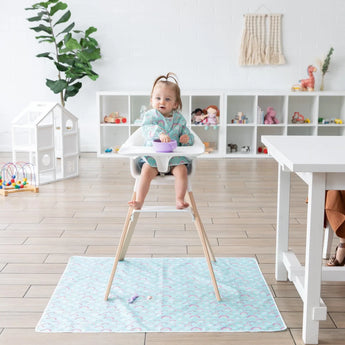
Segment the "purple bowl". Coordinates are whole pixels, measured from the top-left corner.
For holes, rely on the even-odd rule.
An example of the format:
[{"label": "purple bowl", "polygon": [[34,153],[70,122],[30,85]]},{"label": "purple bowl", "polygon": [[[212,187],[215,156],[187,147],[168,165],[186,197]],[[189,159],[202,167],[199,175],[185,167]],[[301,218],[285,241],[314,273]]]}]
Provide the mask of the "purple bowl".
[{"label": "purple bowl", "polygon": [[177,147],[177,143],[176,140],[172,140],[169,142],[161,142],[160,139],[157,139],[153,141],[153,147],[156,153],[157,152],[173,152],[176,147]]}]

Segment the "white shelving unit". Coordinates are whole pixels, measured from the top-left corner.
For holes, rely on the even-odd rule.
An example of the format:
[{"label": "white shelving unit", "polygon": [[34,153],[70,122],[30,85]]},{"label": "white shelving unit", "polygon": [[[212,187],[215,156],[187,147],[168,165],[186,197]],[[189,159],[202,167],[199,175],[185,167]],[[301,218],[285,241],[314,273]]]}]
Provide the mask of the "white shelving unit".
[{"label": "white shelving unit", "polygon": [[[313,136],[332,135],[341,136],[345,134],[345,91],[313,92],[239,91],[226,91],[210,92],[204,91],[182,92],[183,114],[191,128],[199,135],[203,142],[209,143],[213,151],[202,156],[203,158],[223,157],[267,157],[267,155],[258,152],[258,148],[262,146],[261,135],[309,135]],[[150,107],[150,99],[149,94],[142,92],[131,92],[127,93],[115,92],[97,92],[98,113],[97,124],[99,128],[99,134],[98,157],[117,157],[115,152],[105,153],[106,149],[119,147],[140,125],[140,110],[142,106]],[[220,110],[220,123],[216,128],[210,127],[206,130],[205,126],[191,124],[191,112],[197,108],[203,109],[210,105],[216,105]],[[265,112],[269,106],[274,107],[279,124],[268,125],[263,123],[263,118],[258,115],[258,106]],[[104,123],[104,117],[113,112],[118,112],[128,120],[125,124],[110,124]],[[310,120],[310,123],[292,123],[292,117],[296,111]],[[243,113],[248,120],[244,125],[231,122],[239,112]],[[342,124],[331,123],[327,124],[319,123],[319,118],[331,120],[338,119],[342,120]],[[237,144],[237,152],[229,152],[228,144]],[[242,151],[242,147],[249,147],[249,151]]]},{"label": "white shelving unit", "polygon": [[[143,105],[150,109],[150,95],[143,92],[122,93],[120,92],[97,92],[97,101],[98,113],[97,124],[99,128],[98,157],[116,157],[115,149],[119,147],[136,129],[140,127],[140,111]],[[223,130],[226,127],[219,125],[215,128],[211,126],[206,130],[206,126],[191,124],[191,114],[194,109],[199,108],[203,109],[210,105],[216,105],[222,113],[223,101],[223,94],[219,93],[205,92],[200,93],[183,93],[181,97],[183,106],[182,113],[192,130],[200,137],[202,141],[210,143],[214,149],[211,154],[205,156],[218,157],[223,155],[222,146],[225,144],[220,141],[224,136]],[[113,112],[119,112],[120,116],[126,117],[126,123],[116,124],[104,123],[104,117]],[[104,152],[108,149],[112,149],[112,152]]]}]

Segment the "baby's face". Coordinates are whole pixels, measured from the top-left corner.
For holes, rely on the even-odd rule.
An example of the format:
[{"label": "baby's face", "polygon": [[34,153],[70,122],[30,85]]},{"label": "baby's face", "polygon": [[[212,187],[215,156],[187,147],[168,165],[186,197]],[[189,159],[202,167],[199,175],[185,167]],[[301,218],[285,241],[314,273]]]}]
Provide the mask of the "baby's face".
[{"label": "baby's face", "polygon": [[160,84],[157,84],[153,92],[151,99],[151,104],[154,109],[158,110],[161,114],[165,116],[169,116],[173,110],[177,109],[178,106],[176,102],[176,96],[174,90],[166,85],[162,84],[158,83]]}]

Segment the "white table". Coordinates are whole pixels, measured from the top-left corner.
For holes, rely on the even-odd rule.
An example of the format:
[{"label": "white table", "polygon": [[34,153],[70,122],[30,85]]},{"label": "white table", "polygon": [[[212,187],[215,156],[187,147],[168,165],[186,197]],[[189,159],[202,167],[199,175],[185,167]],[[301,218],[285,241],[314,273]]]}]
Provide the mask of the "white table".
[{"label": "white table", "polygon": [[[322,254],[323,232],[325,190],[345,189],[345,137],[341,136],[262,136],[261,141],[267,146],[269,154],[279,163],[278,176],[277,221],[276,256],[276,266],[275,270],[276,280],[281,281],[289,279],[293,282],[303,301],[303,325],[302,336],[305,344],[318,344],[319,321],[327,318],[327,309],[324,303],[320,298],[321,280],[327,280],[336,281],[345,280],[344,267],[326,267],[322,265]],[[290,173],[296,173],[308,186],[308,204],[305,267],[301,266],[295,254],[288,250],[290,187]]]}]

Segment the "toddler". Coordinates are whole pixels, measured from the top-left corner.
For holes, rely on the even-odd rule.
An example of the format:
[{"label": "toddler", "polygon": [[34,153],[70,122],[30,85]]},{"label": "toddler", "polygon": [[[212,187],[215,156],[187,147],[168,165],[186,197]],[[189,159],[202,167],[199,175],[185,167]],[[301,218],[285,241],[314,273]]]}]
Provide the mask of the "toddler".
[{"label": "toddler", "polygon": [[[146,141],[145,145],[152,146],[153,140],[158,139],[162,142],[168,142],[172,140],[176,140],[178,144],[184,146],[193,145],[194,139],[185,122],[183,115],[178,111],[182,109],[182,105],[179,86],[175,74],[169,73],[165,76],[159,76],[155,81],[152,88],[150,102],[153,109],[145,113],[142,124],[142,131]],[[186,208],[190,205],[184,200],[187,189],[187,177],[188,171],[187,167],[191,164],[190,160],[185,157],[174,157],[169,161],[170,173],[175,176],[176,209],[182,209]],[[147,156],[142,158],[141,176],[136,194],[136,199],[127,203],[135,209],[141,209],[150,186],[152,179],[156,177],[158,173],[156,162],[152,157]]]}]

